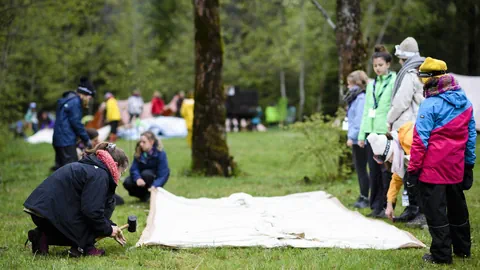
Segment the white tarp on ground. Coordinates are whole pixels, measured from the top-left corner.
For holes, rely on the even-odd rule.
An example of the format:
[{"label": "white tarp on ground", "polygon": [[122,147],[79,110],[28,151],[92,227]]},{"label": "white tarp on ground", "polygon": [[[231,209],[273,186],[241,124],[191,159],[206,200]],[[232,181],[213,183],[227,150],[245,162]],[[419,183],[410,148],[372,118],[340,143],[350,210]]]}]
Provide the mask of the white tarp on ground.
[{"label": "white tarp on ground", "polygon": [[[33,135],[27,138],[27,142],[31,143],[32,144],[43,143],[47,143],[52,144],[53,138],[53,129],[50,129],[46,128],[48,129],[43,129],[39,131]],[[106,126],[102,128],[101,127],[98,131],[99,135],[99,140],[104,142],[107,138],[110,132],[110,126]]]},{"label": "white tarp on ground", "polygon": [[425,247],[425,245],[409,233],[379,220],[369,219],[356,212],[347,209],[335,198],[323,191],[295,194],[279,197],[253,197],[244,193],[237,193],[225,198],[213,199],[208,198],[190,199],[176,196],[159,187],[152,191],[149,214],[147,224],[137,245],[156,245],[180,248],[233,246],[237,247],[260,246],[268,248],[288,246],[302,248],[336,247],[341,248],[366,249],[393,249],[411,247]]},{"label": "white tarp on ground", "polygon": [[460,85],[465,92],[470,101],[472,102],[474,110],[474,115],[476,122],[476,130],[480,132],[480,76],[468,76],[453,74],[458,81]]},{"label": "white tarp on ground", "polygon": [[158,116],[160,117],[155,117],[143,119],[139,120],[139,123],[135,123],[133,127],[129,127],[125,126],[118,128],[118,136],[124,139],[131,140],[138,140],[142,132],[149,130],[155,134],[162,138],[177,137],[183,137],[187,136],[186,121],[182,118],[170,116]]}]

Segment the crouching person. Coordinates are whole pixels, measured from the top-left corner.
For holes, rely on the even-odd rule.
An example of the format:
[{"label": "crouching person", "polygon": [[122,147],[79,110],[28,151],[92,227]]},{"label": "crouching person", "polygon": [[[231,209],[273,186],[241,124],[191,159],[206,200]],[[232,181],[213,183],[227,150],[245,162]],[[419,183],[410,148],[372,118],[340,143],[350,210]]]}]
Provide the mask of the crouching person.
[{"label": "crouching person", "polygon": [[471,256],[471,240],[468,210],[463,190],[469,190],[473,182],[473,167],[476,159],[475,150],[476,135],[472,104],[468,99],[455,78],[451,74],[446,74],[447,66],[445,62],[428,57],[420,67],[418,75],[424,83],[424,95],[426,99],[420,106],[414,131],[410,162],[408,168],[407,183],[411,185],[417,185],[422,203],[424,212],[432,239],[430,250],[431,254],[425,254],[422,260],[433,263],[444,263],[448,264],[452,262],[452,245],[454,254],[463,258]]},{"label": "crouching person", "polygon": [[130,196],[138,197],[142,201],[147,202],[150,197],[150,193],[148,189],[151,187],[163,187],[168,180],[170,173],[167,157],[160,140],[150,131],[142,133],[139,141],[136,146],[134,158],[130,170],[130,176],[126,178],[123,184],[126,190],[128,190]]},{"label": "crouching person", "polygon": [[110,219],[115,207],[113,196],[121,174],[125,171],[129,163],[124,151],[109,143],[101,143],[91,150],[87,150],[88,155],[78,162],[70,163],[60,168],[41,183],[32,193],[24,203],[24,211],[30,214],[37,228],[28,232],[28,240],[32,242],[32,253],[46,255],[50,245],[64,246],[71,246],[69,252],[70,256],[77,257],[81,255],[98,256],[104,255],[106,251],[94,248],[96,237],[107,236],[115,237],[118,242],[126,242],[120,229]]}]

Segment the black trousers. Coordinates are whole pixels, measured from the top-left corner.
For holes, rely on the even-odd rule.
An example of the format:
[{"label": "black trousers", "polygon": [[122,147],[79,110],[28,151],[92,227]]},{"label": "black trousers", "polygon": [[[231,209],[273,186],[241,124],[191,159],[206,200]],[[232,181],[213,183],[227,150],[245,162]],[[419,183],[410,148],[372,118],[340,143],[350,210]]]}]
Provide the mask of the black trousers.
[{"label": "black trousers", "polygon": [[366,148],[363,148],[355,144],[352,147],[352,155],[353,161],[357,175],[360,191],[360,195],[366,197],[364,198],[368,198],[370,185],[369,180],[370,182],[369,177],[367,171],[367,152]]},{"label": "black trousers", "polygon": [[109,124],[111,128],[111,132],[109,133],[114,134],[116,135],[117,134],[117,130],[119,122],[118,120],[114,121],[109,122]]},{"label": "black trousers", "polygon": [[55,154],[55,165],[58,169],[59,168],[69,163],[70,163],[78,161],[78,158],[76,150],[76,145],[70,145],[72,146],[58,147],[54,146]]},{"label": "black trousers", "polygon": [[432,239],[430,250],[431,254],[436,260],[448,262],[452,260],[452,244],[454,253],[469,256],[471,248],[471,239],[470,232],[469,215],[465,197],[463,192],[462,183],[453,185],[446,185],[430,184],[419,181],[418,186],[424,212]]},{"label": "black trousers", "polygon": [[373,159],[374,153],[369,143],[366,147],[367,155],[367,160],[369,168],[370,174],[370,206],[373,211],[378,212],[382,211],[386,206],[386,198],[389,187],[392,174],[387,169],[383,164],[379,164]]},{"label": "black trousers", "polygon": [[75,244],[68,238],[64,235],[52,224],[46,219],[31,214],[31,216],[32,220],[37,227],[39,231],[44,232],[47,237],[47,241],[48,245],[67,246],[74,246]]},{"label": "black trousers", "polygon": [[128,192],[130,196],[137,197],[143,200],[148,199],[150,194],[148,190],[151,186],[156,176],[154,171],[152,170],[145,170],[141,172],[141,178],[145,181],[146,185],[142,187],[137,186],[136,182],[135,182],[131,176],[128,177],[124,180],[123,185],[124,187]]}]

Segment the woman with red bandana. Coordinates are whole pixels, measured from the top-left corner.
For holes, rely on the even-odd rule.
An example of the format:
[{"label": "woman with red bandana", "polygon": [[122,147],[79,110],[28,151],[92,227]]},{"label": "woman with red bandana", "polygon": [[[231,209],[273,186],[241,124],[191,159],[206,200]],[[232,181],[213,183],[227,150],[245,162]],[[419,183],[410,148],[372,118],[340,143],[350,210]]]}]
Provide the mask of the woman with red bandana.
[{"label": "woman with red bandana", "polygon": [[420,106],[414,130],[410,161],[406,178],[407,185],[417,186],[424,212],[432,239],[430,250],[431,254],[426,254],[422,257],[426,262],[451,264],[452,260],[452,245],[454,254],[459,257],[464,258],[471,256],[471,239],[468,209],[463,191],[471,188],[473,181],[473,168],[475,161],[476,134],[472,103],[468,99],[453,75],[447,73],[447,67],[446,62],[428,57],[420,67],[418,75],[424,84],[424,95],[426,99]]},{"label": "woman with red bandana", "polygon": [[114,210],[115,204],[113,197],[121,174],[127,169],[129,162],[127,157],[122,149],[116,148],[115,144],[105,143],[99,144],[91,150],[87,150],[88,155],[78,162],[70,163],[60,168],[41,183],[32,193],[24,203],[24,211],[28,213],[37,227],[28,232],[28,240],[32,242],[32,253],[40,255],[48,254],[48,247],[52,245],[72,247],[69,252],[70,256],[77,257],[82,255],[93,256],[100,256],[105,254],[104,250],[96,249],[94,246],[96,237],[107,236],[114,237],[120,244],[125,244],[125,239],[119,228],[110,219]]}]

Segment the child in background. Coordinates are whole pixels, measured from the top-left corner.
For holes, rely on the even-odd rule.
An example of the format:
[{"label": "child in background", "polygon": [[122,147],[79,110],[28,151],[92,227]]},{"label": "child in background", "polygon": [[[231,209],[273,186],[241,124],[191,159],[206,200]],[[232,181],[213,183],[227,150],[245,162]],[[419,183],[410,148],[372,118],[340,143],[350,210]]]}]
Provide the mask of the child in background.
[{"label": "child in background", "polygon": [[151,112],[154,117],[156,117],[161,116],[164,110],[164,105],[165,107],[164,101],[160,92],[159,91],[155,91],[151,102]]},{"label": "child in background", "polygon": [[115,98],[113,94],[109,92],[108,91],[105,95],[106,104],[105,111],[105,122],[110,125],[111,129],[108,140],[111,142],[115,142],[117,138],[117,130],[119,123],[121,119],[120,111],[117,100]]},{"label": "child in background", "polygon": [[358,145],[358,134],[359,132],[363,114],[365,99],[365,89],[368,82],[368,76],[364,71],[358,70],[349,74],[347,78],[348,86],[348,92],[343,101],[347,104],[348,131],[347,136],[348,136],[347,145],[348,147],[352,148],[352,154],[355,167],[357,174],[360,190],[360,195],[357,201],[355,202],[354,207],[359,208],[365,208],[369,207],[369,202],[368,198],[369,192],[369,177],[367,173],[367,156],[366,149]]},{"label": "child in background", "polygon": [[[365,148],[365,138],[371,133],[382,134],[386,134],[388,130],[386,118],[389,110],[393,86],[397,75],[389,70],[392,58],[383,45],[376,45],[374,53],[372,57],[374,70],[377,75],[374,81],[368,84],[366,91],[366,97],[362,120],[358,137],[358,145]],[[367,216],[374,217],[385,218],[386,196],[392,174],[382,165],[378,164],[373,158],[374,155],[371,147],[367,144],[367,160],[370,171],[370,205],[372,212]]]},{"label": "child in background", "polygon": [[468,208],[463,190],[469,190],[473,183],[473,168],[475,163],[476,133],[472,104],[468,99],[453,75],[447,73],[447,67],[446,62],[428,57],[420,67],[418,74],[424,84],[424,93],[425,99],[420,106],[415,126],[411,151],[411,156],[406,179],[407,184],[418,188],[424,212],[432,239],[430,250],[431,254],[425,254],[422,259],[427,262],[448,264],[452,263],[452,245],[454,255],[463,258],[471,257],[471,239]]}]

